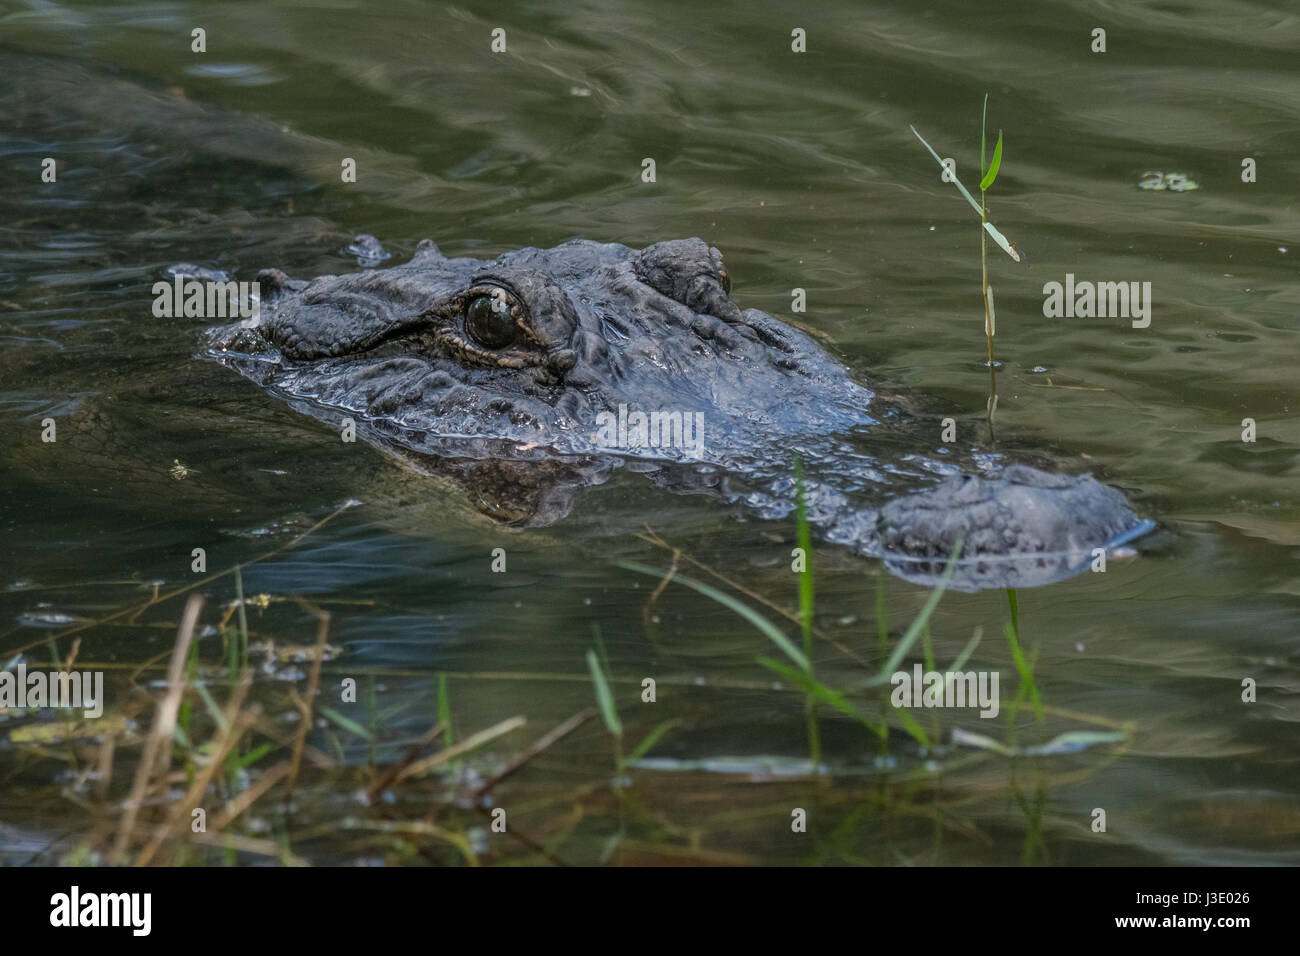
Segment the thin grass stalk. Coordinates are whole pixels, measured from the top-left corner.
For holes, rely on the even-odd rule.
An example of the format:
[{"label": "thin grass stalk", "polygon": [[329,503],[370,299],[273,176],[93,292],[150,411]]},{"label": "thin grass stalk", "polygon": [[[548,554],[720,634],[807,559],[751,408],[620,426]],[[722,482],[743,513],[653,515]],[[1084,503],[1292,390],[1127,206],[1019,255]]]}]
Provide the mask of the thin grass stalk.
[{"label": "thin grass stalk", "polygon": [[[814,608],[814,583],[811,550],[811,534],[807,516],[803,471],[801,459],[796,453],[794,460],[796,492],[797,542],[804,559],[803,569],[799,575],[799,588],[800,620],[803,650],[807,662],[805,673],[811,682],[815,682],[814,665],[814,635],[813,630]],[[805,716],[809,742],[810,760],[815,774],[821,763],[821,748],[816,696],[811,691],[805,694]]]}]

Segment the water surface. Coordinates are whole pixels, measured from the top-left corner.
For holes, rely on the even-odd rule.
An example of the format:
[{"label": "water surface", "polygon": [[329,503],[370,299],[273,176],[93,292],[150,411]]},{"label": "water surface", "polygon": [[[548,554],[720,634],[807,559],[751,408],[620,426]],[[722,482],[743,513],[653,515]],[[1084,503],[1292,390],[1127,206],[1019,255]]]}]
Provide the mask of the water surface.
[{"label": "water surface", "polygon": [[[677,722],[651,752],[660,761],[613,787],[613,750],[599,719],[582,727],[527,766],[493,797],[556,858],[573,862],[1300,863],[1300,429],[1295,358],[1300,328],[1300,18],[1286,2],[826,4],[0,3],[0,653],[35,662],[68,654],[62,616],[96,619],[191,582],[191,548],[221,571],[306,538],[242,572],[247,593],[270,595],[249,628],[282,642],[311,643],[316,621],[290,598],[306,597],[333,613],[327,684],[355,675],[370,689],[354,713],[362,724],[382,714],[374,759],[394,761],[434,721],[437,675],[446,675],[459,734],[522,713],[529,728],[494,743],[480,758],[483,773],[594,699],[584,656],[600,632],[615,678],[629,748],[665,719]],[[807,760],[802,700],[755,659],[772,646],[730,610],[678,584],[650,601],[655,582],[618,566],[621,559],[667,568],[672,553],[632,533],[642,521],[690,558],[785,608],[794,608],[793,522],[763,522],[623,473],[581,499],[568,520],[548,529],[512,531],[482,520],[449,490],[398,474],[366,445],[341,445],[332,432],[196,355],[202,322],[153,318],[150,287],[178,260],[250,277],[274,265],[297,277],[358,268],[341,250],[357,232],[374,233],[403,262],[425,236],[452,256],[551,245],[571,237],[633,245],[698,234],[726,253],[734,297],[815,333],[871,386],[957,420],[963,448],[1089,472],[1126,492],[1162,528],[1136,559],[1018,596],[1047,726],[948,712],[921,721],[946,740],[954,727],[1024,744],[1056,733],[1127,727],[1128,741],[1068,755],[1011,761],[973,748],[922,753],[905,733],[891,735],[888,759],[856,723],[822,713],[827,782],[778,774],[779,761]],[[846,688],[881,660],[876,636],[877,589],[896,637],[928,593],[827,544],[815,548],[819,680]],[[94,829],[78,797],[86,789],[59,759],[7,744],[4,821],[55,842],[15,836],[6,858],[60,857]],[[989,216],[1030,255],[1019,267],[991,249],[999,326],[995,435],[984,420],[989,383],[979,294],[978,222],[909,132],[915,124],[972,187],[977,178],[981,101],[1006,149]],[[109,702],[126,708],[167,659],[181,599],[78,632],[81,658],[118,674]],[[933,656],[952,661],[979,626],[986,633],[970,663],[1016,685],[999,593],[945,595],[932,621]],[[1042,285],[1066,276],[1153,284],[1149,329],[1119,319],[1045,319]],[[299,849],[319,860],[349,860],[359,852],[345,840],[303,836]],[[1200,189],[1182,194],[1136,187],[1148,170],[1188,173]],[[483,837],[488,861],[540,858],[524,843]],[[367,813],[347,796],[316,797],[314,820]],[[344,762],[370,759],[369,747],[324,727]],[[205,587],[213,621],[235,584],[229,575]],[[287,708],[276,680],[253,690],[271,712]],[[60,443],[39,442],[42,418],[59,421]],[[810,810],[807,834],[790,832],[793,807]],[[791,314],[791,288],[807,289],[808,312]],[[41,160],[58,160],[58,183],[40,182]],[[1107,53],[1090,53],[1090,31],[1107,29]],[[190,30],[206,30],[206,54],[190,52]],[[660,683],[655,704],[640,699],[644,676]],[[506,29],[507,52],[490,52],[491,30]],[[342,184],[338,165],[358,161],[356,184]],[[807,31],[807,53],[791,52],[791,30]],[[491,572],[491,550],[508,552],[508,571]],[[1257,681],[1258,702],[1242,703],[1242,679]],[[1241,182],[1242,158],[1254,158],[1258,181]],[[657,181],[640,179],[643,158],[655,158]],[[1108,814],[1107,833],[1089,827],[1096,807]],[[1257,440],[1242,442],[1242,419],[1253,419]]]}]

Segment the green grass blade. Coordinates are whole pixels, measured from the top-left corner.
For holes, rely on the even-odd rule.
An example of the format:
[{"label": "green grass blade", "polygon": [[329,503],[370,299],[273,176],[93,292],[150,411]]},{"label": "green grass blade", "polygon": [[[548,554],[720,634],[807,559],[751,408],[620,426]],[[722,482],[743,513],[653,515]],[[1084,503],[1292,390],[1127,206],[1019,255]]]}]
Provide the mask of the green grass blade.
[{"label": "green grass blade", "polygon": [[804,556],[804,569],[799,575],[798,585],[799,593],[800,614],[804,654],[810,658],[813,653],[814,581],[813,576],[811,548],[811,533],[807,518],[807,512],[801,459],[796,455],[794,461],[794,470],[796,490],[797,544]]},{"label": "green grass blade", "polygon": [[323,706],[318,708],[319,713],[340,727],[367,741],[372,741],[372,735],[370,731],[356,722],[329,707]]},{"label": "green grass blade", "polygon": [[913,621],[888,659],[882,667],[878,675],[855,686],[859,687],[874,686],[887,683],[922,632],[945,590],[955,571],[963,542],[959,539],[941,577],[918,615]]},{"label": "green grass blade", "polygon": [[862,713],[840,693],[818,682],[806,673],[788,666],[771,658],[760,657],[758,663],[797,686],[821,702],[858,721],[874,733],[880,735],[886,732],[885,726]]},{"label": "green grass blade", "polygon": [[1003,139],[1002,132],[1000,129],[992,160],[987,172],[981,182],[980,187],[982,191],[986,191],[991,187],[997,176],[1000,166],[1002,156],[1003,144]]},{"label": "green grass blade", "polygon": [[234,569],[234,578],[238,607],[238,614],[240,645],[239,661],[241,666],[247,666],[248,660],[249,639],[246,616],[246,609],[242,581],[242,571],[240,566],[236,565]]},{"label": "green grass blade", "polygon": [[587,663],[593,679],[597,701],[601,714],[607,728],[614,736],[619,737],[622,733],[622,725],[614,701],[613,696],[597,655],[594,650],[588,650],[586,654]]},{"label": "green grass blade", "polygon": [[681,724],[682,720],[672,719],[663,722],[653,728],[635,749],[631,753],[628,758],[628,762],[637,760],[646,755],[668,730]]},{"label": "green grass blade", "polygon": [[[1020,254],[1014,249],[1002,233],[994,227],[992,223],[983,220],[983,227],[999,246],[1016,262],[1022,261]],[[984,212],[983,208],[966,189],[954,174],[950,180],[968,201],[979,216],[984,220]],[[946,170],[942,159],[914,127],[910,127],[915,135],[937,161],[942,168]]]},{"label": "green grass blade", "polygon": [[[745,604],[714,588],[677,573],[672,579],[703,594],[731,610],[753,625],[804,671],[809,671],[810,661],[793,643],[790,639],[770,622]],[[635,562],[621,561],[617,565],[625,569],[661,578],[667,577],[665,572]]]},{"label": "green grass blade", "polygon": [[[814,656],[814,583],[812,563],[811,533],[808,520],[801,458],[797,453],[794,457],[794,473],[796,488],[797,543],[804,557],[804,567],[798,576],[798,591],[803,652],[809,663],[807,673],[812,678],[814,671],[812,663]],[[815,695],[807,694],[805,702],[805,708],[810,750],[810,761],[814,768],[821,764],[821,747]]]},{"label": "green grass blade", "polygon": [[272,749],[270,743],[262,743],[248,753],[229,761],[228,769],[232,771],[237,771],[245,768],[251,765],[264,756]]},{"label": "green grass blade", "polygon": [[605,673],[612,673],[612,669],[603,640],[603,636],[598,622],[592,621],[593,638],[600,663]]},{"label": "green grass blade", "polygon": [[[984,214],[983,209],[961,183],[954,173],[950,179],[960,192],[982,218]],[[942,169],[947,170],[942,159],[915,128],[911,126],[912,132],[937,161]]]},{"label": "green grass blade", "polygon": [[1020,677],[1022,686],[1027,691],[1037,720],[1040,725],[1045,723],[1042,701],[1033,676],[1033,669],[1023,653],[1019,641],[1017,631],[1011,622],[1007,622],[1004,627],[1015,666]]},{"label": "green grass blade", "polygon": [[988,92],[984,94],[981,125],[981,140],[980,167],[981,175],[986,171],[986,124],[987,114]]},{"label": "green grass blade", "polygon": [[877,629],[878,646],[881,654],[885,654],[888,644],[888,624],[883,580],[878,579],[876,589],[875,614]]},{"label": "green grass blade", "polygon": [[928,736],[920,725],[908,710],[900,707],[894,709],[904,729],[923,747],[929,748],[931,745]]},{"label": "green grass blade", "polygon": [[226,719],[219,704],[215,700],[205,685],[196,681],[192,686],[200,697],[204,704],[210,716],[223,733],[228,729]]},{"label": "green grass blade", "polygon": [[1005,237],[991,222],[983,221],[983,227],[986,231],[1003,250],[1016,262],[1021,262],[1022,258],[1019,252],[1011,246],[1010,242]]},{"label": "green grass blade", "polygon": [[978,646],[982,638],[983,630],[983,626],[977,626],[973,632],[972,637],[949,667],[948,672],[959,672],[970,657]]},{"label": "green grass blade", "polygon": [[438,674],[437,722],[443,724],[443,743],[445,748],[451,747],[454,743],[448,682],[445,674]]}]

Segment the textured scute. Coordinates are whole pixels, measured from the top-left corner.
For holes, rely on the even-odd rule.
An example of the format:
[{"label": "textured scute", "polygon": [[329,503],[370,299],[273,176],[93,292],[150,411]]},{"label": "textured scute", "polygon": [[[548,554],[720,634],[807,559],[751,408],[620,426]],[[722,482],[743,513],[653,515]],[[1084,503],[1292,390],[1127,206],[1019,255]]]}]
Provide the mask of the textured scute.
[{"label": "textured scute", "polygon": [[[552,249],[521,249],[490,260],[445,257],[430,242],[406,265],[298,282],[275,270],[274,289],[259,319],[210,330],[208,354],[283,395],[380,418],[403,433],[411,451],[438,453],[442,439],[476,436],[544,445],[560,455],[610,452],[596,439],[602,411],[702,413],[709,463],[725,467],[748,455],[774,433],[826,433],[871,422],[865,411],[873,396],[807,336],[753,309],[742,313],[726,293],[721,254],[699,239],[671,240],[640,249],[575,239]],[[468,289],[504,286],[520,304],[521,346],[489,355],[465,350],[462,310]],[[667,462],[685,459],[679,449],[641,447],[634,456]]]},{"label": "textured scute", "polygon": [[[742,309],[730,298],[731,278],[717,249],[693,238],[659,242],[642,249],[575,239],[550,249],[524,248],[490,259],[448,258],[426,239],[407,264],[301,281],[273,268],[261,271],[262,307],[259,317],[208,331],[208,355],[270,389],[299,411],[336,424],[351,418],[359,437],[420,470],[452,476],[484,512],[511,523],[549,523],[563,514],[578,488],[602,482],[613,469],[625,466],[676,492],[713,494],[766,518],[790,521],[794,507],[793,458],[803,460],[808,519],[828,540],[867,555],[884,555],[890,571],[921,584],[933,581],[960,537],[965,556],[952,586],[967,589],[1041,584],[1078,571],[1097,547],[1138,524],[1119,494],[1086,477],[1072,478],[1012,465],[996,478],[956,477],[934,488],[933,480],[959,467],[914,453],[926,440],[899,415],[877,416],[874,395],[804,332],[757,309]],[[655,413],[702,424],[697,448],[634,445],[620,423]],[[469,314],[481,295],[493,297],[491,348],[476,338]]]},{"label": "textured scute", "polygon": [[901,576],[923,583],[938,579],[960,541],[961,551],[951,587],[967,589],[1040,586],[1075,574],[1091,564],[1093,553],[1140,524],[1120,493],[1087,475],[1071,477],[1014,464],[995,478],[955,475],[935,488],[896,499],[881,508],[878,525],[881,546],[887,565]]}]

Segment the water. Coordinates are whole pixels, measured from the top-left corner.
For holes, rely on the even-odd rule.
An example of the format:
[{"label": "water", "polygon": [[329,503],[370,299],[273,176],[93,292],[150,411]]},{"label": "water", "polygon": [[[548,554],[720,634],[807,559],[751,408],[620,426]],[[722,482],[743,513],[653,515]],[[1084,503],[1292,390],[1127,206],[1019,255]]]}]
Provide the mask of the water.
[{"label": "water", "polygon": [[[284,547],[354,497],[363,501],[243,573],[247,593],[272,595],[249,627],[281,642],[311,644],[316,621],[289,598],[302,595],[333,613],[325,685],[356,675],[367,692],[351,714],[364,724],[381,712],[378,759],[392,762],[433,723],[437,673],[448,675],[458,736],[522,713],[529,727],[490,745],[472,767],[483,774],[594,699],[584,654],[602,634],[630,749],[662,721],[676,721],[626,787],[613,789],[614,751],[599,719],[588,721],[493,792],[515,824],[569,862],[1300,863],[1296,723],[1300,718],[1300,506],[1296,374],[1299,239],[1294,132],[1300,122],[1300,19],[1288,3],[1216,2],[1001,4],[987,15],[968,4],[830,3],[792,13],[766,2],[727,12],[693,4],[419,4],[1,3],[0,427],[4,461],[0,502],[0,654],[42,663],[71,650],[58,615],[98,619],[189,583],[195,546],[216,572]],[[617,566],[621,559],[667,568],[671,553],[631,533],[634,515],[694,560],[791,609],[793,525],[745,520],[709,499],[669,495],[630,473],[585,496],[556,528],[519,532],[486,524],[444,487],[402,475],[364,445],[350,445],[226,371],[193,358],[203,322],[152,318],[150,287],[166,265],[185,260],[249,277],[269,265],[301,277],[357,267],[342,251],[358,232],[374,233],[400,262],[428,235],[448,254],[484,255],[581,236],[633,245],[698,234],[725,251],[736,301],[799,323],[825,340],[865,383],[957,422],[962,443],[1104,478],[1162,527],[1137,558],[1019,597],[1021,631],[1049,714],[1043,728],[1021,711],[1017,742],[1130,726],[1128,743],[1015,762],[966,746],[926,754],[895,732],[886,759],[859,724],[825,709],[820,727],[829,785],[780,771],[808,758],[802,699],[754,661],[775,649],[727,608],[675,583],[649,604],[656,581]],[[879,587],[896,637],[929,595],[831,546],[815,548],[818,626],[817,678],[846,688],[880,663],[873,609]],[[990,441],[976,220],[908,130],[911,123],[975,186],[982,95],[989,92],[989,127],[1005,131],[1003,169],[989,196],[990,218],[1030,256],[1022,266],[989,247],[999,331],[996,432]],[[81,632],[80,660],[109,667],[119,705],[134,698],[126,675],[170,652],[180,598]],[[932,621],[934,658],[947,663],[984,627],[969,667],[1000,671],[1007,709],[1017,678],[1004,635],[1007,597],[946,594]],[[5,748],[7,823],[60,837],[55,854],[91,837],[80,807],[48,797],[62,764],[25,758]],[[1043,285],[1076,279],[1152,283],[1152,323],[1043,317]],[[918,720],[945,740],[954,728],[1009,741],[1007,719],[921,710]],[[364,816],[348,784],[309,808],[322,820]],[[1188,173],[1200,189],[1178,193],[1137,188],[1147,170]],[[360,765],[369,748],[334,727],[311,738]],[[211,620],[235,592],[229,575],[206,585]],[[489,838],[489,858],[534,858],[521,843]],[[269,677],[252,692],[271,711],[291,709]],[[319,838],[305,844],[322,859],[356,852]],[[793,807],[811,811],[808,834],[789,832]],[[807,289],[808,313],[791,316],[792,288]],[[58,159],[58,183],[40,182],[42,158]],[[39,442],[43,418],[57,419],[59,442]],[[193,27],[207,30],[207,54],[189,52]],[[1107,29],[1107,53],[1089,52],[1095,26]],[[357,183],[339,182],[344,157],[357,160]],[[807,30],[807,54],[790,52],[793,28]],[[657,702],[640,701],[642,678],[658,680]],[[1258,182],[1242,183],[1243,158],[1257,161]],[[506,53],[489,51],[495,27],[506,29]],[[495,547],[508,553],[506,574],[490,570]],[[1258,682],[1256,703],[1241,702],[1243,679]],[[657,182],[640,181],[644,158],[656,160]],[[1107,811],[1107,833],[1091,830],[1096,807]],[[682,572],[719,583],[683,557]]]}]

